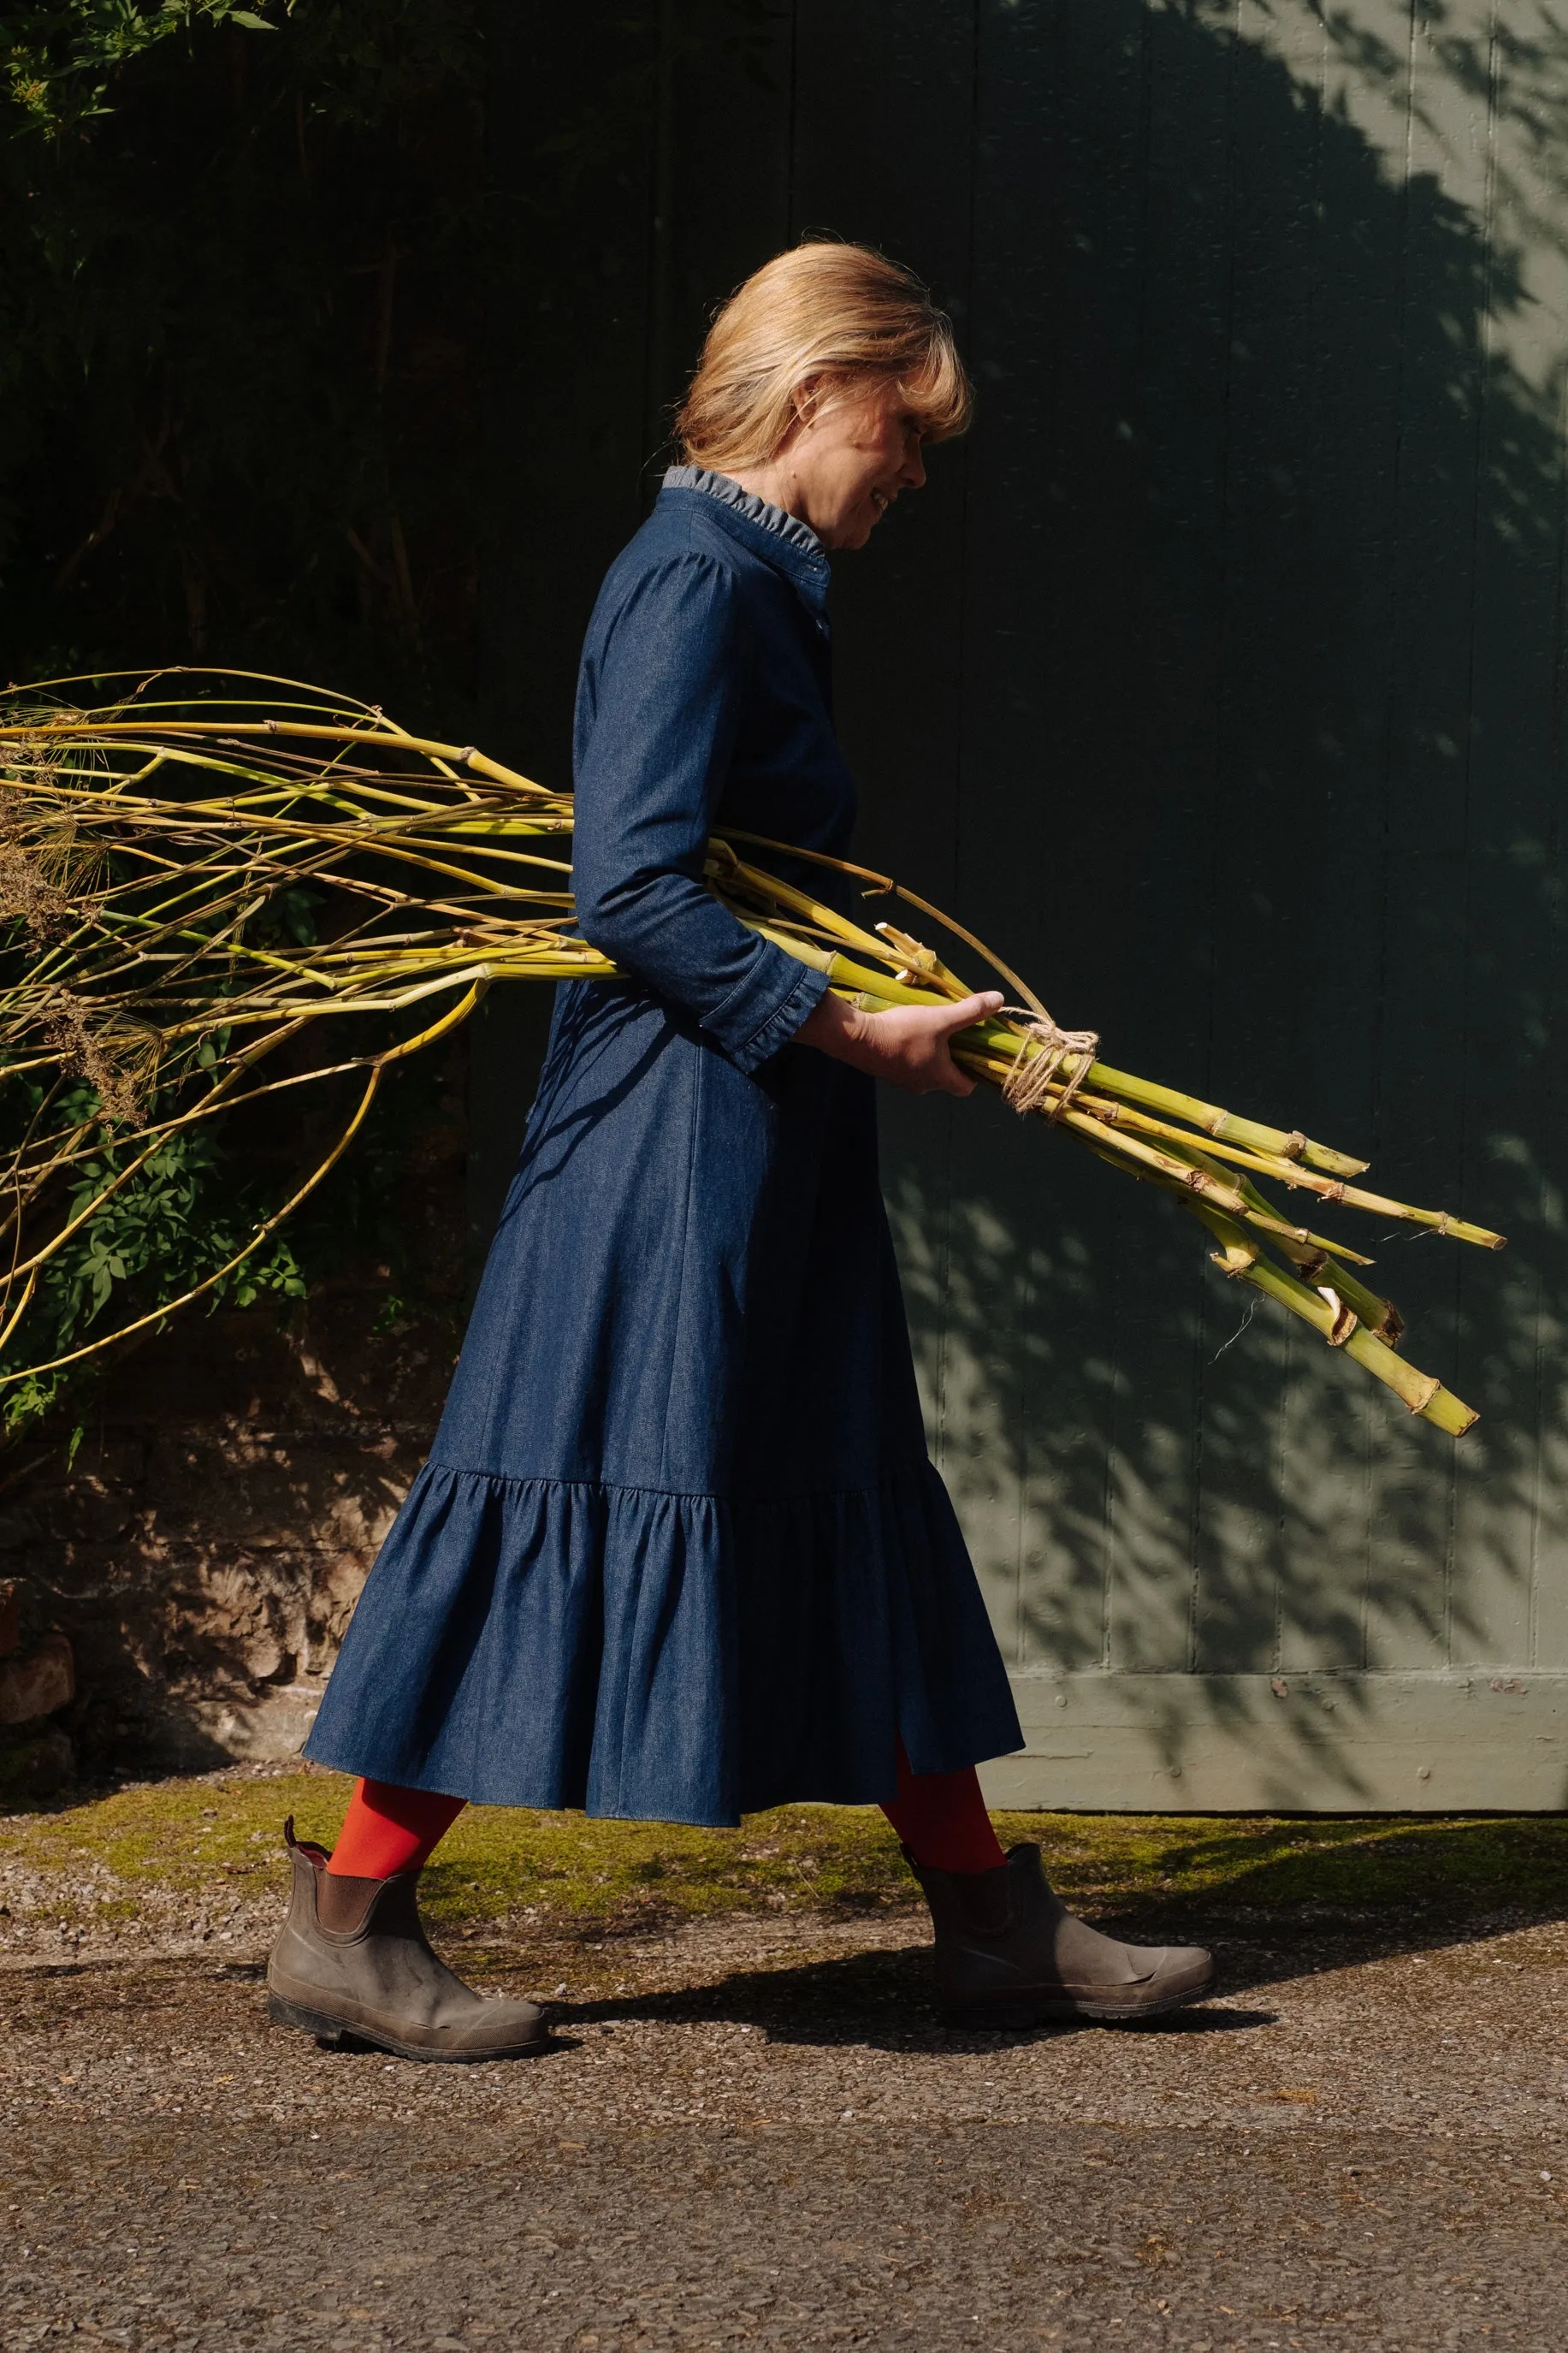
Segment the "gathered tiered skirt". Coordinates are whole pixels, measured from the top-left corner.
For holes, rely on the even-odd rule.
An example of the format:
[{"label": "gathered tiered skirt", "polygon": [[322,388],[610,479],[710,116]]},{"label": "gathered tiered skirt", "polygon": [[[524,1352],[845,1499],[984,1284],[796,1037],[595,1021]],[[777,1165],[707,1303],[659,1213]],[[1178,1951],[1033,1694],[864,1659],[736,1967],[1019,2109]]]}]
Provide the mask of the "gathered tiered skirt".
[{"label": "gathered tiered skirt", "polygon": [[893,1795],[898,1738],[917,1771],[953,1770],[1022,1745],[1007,1681],[953,1510],[924,1446],[903,1307],[878,1181],[872,1084],[808,1049],[785,1048],[748,1075],[666,1006],[629,984],[563,987],[539,1095],[430,1461],[415,1482],[365,1587],[306,1753],[366,1777],[494,1802],[716,1824],[790,1799],[867,1803]]}]

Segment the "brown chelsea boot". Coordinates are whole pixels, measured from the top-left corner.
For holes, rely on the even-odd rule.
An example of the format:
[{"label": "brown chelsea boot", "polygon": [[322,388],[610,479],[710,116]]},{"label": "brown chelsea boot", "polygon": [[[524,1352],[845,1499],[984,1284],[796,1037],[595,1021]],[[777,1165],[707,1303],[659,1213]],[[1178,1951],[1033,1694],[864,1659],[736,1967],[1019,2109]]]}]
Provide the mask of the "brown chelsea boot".
[{"label": "brown chelsea boot", "polygon": [[942,2009],[952,2023],[1015,2028],[1058,2019],[1138,2023],[1199,2000],[1214,1984],[1212,1955],[1199,1947],[1139,1948],[1106,1936],[1068,1912],[1045,1879],[1039,1847],[1021,1843],[1010,1849],[1004,1865],[977,1873],[945,1873],[923,1866],[903,1849],[930,1905],[935,1933],[935,1967]]},{"label": "brown chelsea boot", "polygon": [[485,2000],[443,1964],[427,1941],[416,1905],[418,1872],[402,1873],[384,1881],[333,1876],[326,1871],[327,1854],[319,1845],[296,1841],[292,1817],[284,1827],[293,1873],[290,1908],[268,1964],[268,2007],[273,2021],[303,2030],[329,2046],[361,2041],[415,2061],[453,2063],[508,2059],[537,2053],[547,2042],[541,2010],[528,2001]]}]

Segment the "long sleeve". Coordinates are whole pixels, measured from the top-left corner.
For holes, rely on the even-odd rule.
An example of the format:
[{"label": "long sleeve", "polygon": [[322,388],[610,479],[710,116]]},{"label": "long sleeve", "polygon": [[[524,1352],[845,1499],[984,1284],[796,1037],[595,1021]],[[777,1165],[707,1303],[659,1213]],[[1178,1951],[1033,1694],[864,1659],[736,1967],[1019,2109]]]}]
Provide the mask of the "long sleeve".
[{"label": "long sleeve", "polygon": [[736,584],[721,564],[695,551],[667,560],[635,579],[603,635],[591,633],[576,716],[574,884],[581,934],[595,946],[689,1014],[741,1070],[752,1071],[787,1042],[825,993],[826,978],[748,931],[714,899],[702,881],[705,850],[739,726],[750,651]]}]

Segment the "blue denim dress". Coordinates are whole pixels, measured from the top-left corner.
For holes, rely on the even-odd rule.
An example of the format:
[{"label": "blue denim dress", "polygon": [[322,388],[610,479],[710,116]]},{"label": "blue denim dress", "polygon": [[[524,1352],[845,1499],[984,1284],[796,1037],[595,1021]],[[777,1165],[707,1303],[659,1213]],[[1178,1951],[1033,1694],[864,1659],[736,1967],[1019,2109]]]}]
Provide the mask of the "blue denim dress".
[{"label": "blue denim dress", "polygon": [[702,883],[706,839],[725,824],[832,853],[847,844],[856,797],[831,724],[826,554],[808,528],[721,478],[679,468],[603,586],[583,655],[575,733],[574,881],[582,933],[633,977],[560,987],[544,1073],[437,1436],[365,1587],[306,1753],[356,1774],[483,1801],[720,1825],[784,1800],[874,1801],[893,1796],[899,1736],[916,1771],[951,1771],[1022,1745],[1009,1686],[949,1498],[926,1454],[901,1296],[879,1183],[873,1082],[792,1039],[825,980],[736,923]]}]

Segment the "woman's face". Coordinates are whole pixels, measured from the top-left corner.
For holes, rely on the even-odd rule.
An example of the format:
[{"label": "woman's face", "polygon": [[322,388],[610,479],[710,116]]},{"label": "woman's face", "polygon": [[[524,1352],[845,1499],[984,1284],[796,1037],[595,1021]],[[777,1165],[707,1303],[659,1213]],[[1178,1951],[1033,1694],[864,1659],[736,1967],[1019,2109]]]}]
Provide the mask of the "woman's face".
[{"label": "woman's face", "polygon": [[881,380],[868,391],[828,397],[818,411],[810,408],[775,463],[786,494],[773,501],[809,524],[828,549],[842,550],[864,547],[875,525],[902,491],[921,488],[926,479],[921,450],[921,432],[896,383]]}]

